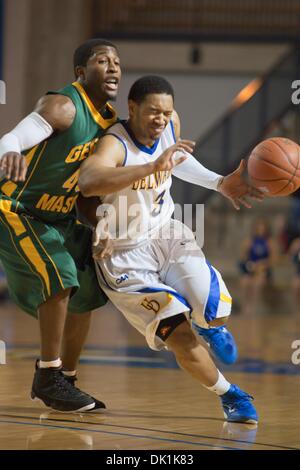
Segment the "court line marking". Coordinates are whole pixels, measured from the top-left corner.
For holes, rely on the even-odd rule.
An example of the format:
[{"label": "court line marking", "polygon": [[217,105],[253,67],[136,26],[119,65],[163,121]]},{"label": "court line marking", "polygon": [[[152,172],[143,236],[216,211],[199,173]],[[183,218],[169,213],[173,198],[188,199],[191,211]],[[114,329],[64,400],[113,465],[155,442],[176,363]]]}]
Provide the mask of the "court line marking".
[{"label": "court line marking", "polygon": [[[108,347],[100,348],[93,345],[88,345],[84,348],[87,354],[84,353],[80,360],[80,364],[93,365],[111,365],[118,366],[141,367],[146,368],[180,370],[174,358],[166,355],[160,355],[156,352],[153,356],[148,348],[142,347],[119,347],[121,348]],[[225,372],[231,372],[251,374],[263,374],[292,376],[298,376],[300,373],[300,367],[289,363],[284,363],[279,361],[273,362],[267,362],[263,359],[244,357],[232,366],[223,366]],[[15,344],[9,343],[6,345],[8,351],[15,349],[16,351],[24,349],[37,349],[39,345],[29,344]],[[22,354],[22,350],[21,353],[15,355],[26,360],[35,358],[36,354],[29,351]],[[91,356],[88,351],[98,352],[98,356]]]},{"label": "court line marking", "polygon": [[[186,433],[175,431],[170,431],[158,429],[140,427],[136,426],[131,426],[119,425],[108,423],[101,423],[86,421],[81,421],[78,423],[82,424],[111,427],[153,432],[160,432],[163,434],[172,434],[180,436],[193,437],[198,438],[215,439],[220,441],[241,443],[246,444],[250,444],[289,450],[300,450],[300,448],[281,445],[275,444],[263,443],[255,441],[255,442],[239,439],[224,438],[222,437],[203,435]],[[37,417],[16,415],[4,414],[1,413],[0,416],[9,417],[18,419],[21,418],[25,418],[29,419],[36,420],[44,419],[49,421],[58,422],[77,423],[78,421],[61,418],[43,418]],[[104,414],[103,417],[107,417]]]},{"label": "court line marking", "polygon": [[220,448],[227,450],[244,450],[240,448],[229,447],[221,445],[214,445],[207,443],[196,443],[188,441],[173,439],[169,439],[149,436],[137,435],[133,434],[116,432],[99,430],[68,426],[51,425],[38,423],[32,423],[24,421],[20,421],[4,420],[0,419],[0,423],[20,425],[30,426],[37,427],[43,427],[57,429],[66,429],[78,431],[82,431],[95,433],[112,435],[129,437],[143,439],[167,442],[171,442],[190,445],[195,446],[205,447]]}]

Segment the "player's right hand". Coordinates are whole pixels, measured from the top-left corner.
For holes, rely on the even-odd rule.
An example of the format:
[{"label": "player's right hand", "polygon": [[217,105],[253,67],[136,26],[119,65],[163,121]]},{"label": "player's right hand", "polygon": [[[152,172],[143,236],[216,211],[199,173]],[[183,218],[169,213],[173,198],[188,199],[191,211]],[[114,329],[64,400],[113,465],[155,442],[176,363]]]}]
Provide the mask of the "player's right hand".
[{"label": "player's right hand", "polygon": [[27,170],[27,166],[25,158],[23,155],[15,152],[8,152],[3,154],[0,160],[0,171],[2,175],[7,179],[11,179],[16,182],[21,181],[25,181]]},{"label": "player's right hand", "polygon": [[[161,171],[169,171],[173,169],[173,168],[181,163],[186,160],[187,156],[186,157],[185,152],[192,153],[194,149],[195,142],[188,140],[179,140],[177,143],[171,146],[167,149],[155,160],[154,165],[154,172]],[[176,160],[174,157],[177,152],[178,156],[176,154]],[[182,156],[179,155],[182,151]]]},{"label": "player's right hand", "polygon": [[260,201],[264,199],[265,194],[259,189],[254,187],[245,181],[243,177],[243,173],[246,168],[245,160],[241,160],[240,164],[236,170],[221,179],[218,186],[218,191],[231,201],[235,209],[239,210],[241,206],[248,208],[252,207],[248,200],[248,198]]}]

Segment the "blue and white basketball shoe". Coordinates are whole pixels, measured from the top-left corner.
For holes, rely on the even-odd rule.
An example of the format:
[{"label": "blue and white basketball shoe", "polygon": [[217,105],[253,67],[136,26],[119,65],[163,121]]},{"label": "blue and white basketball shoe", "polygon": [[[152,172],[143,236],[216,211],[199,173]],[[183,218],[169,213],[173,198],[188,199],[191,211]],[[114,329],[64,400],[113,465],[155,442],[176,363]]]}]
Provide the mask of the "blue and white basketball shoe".
[{"label": "blue and white basketball shoe", "polygon": [[258,416],[255,408],[251,402],[254,399],[250,395],[240,389],[237,385],[231,384],[229,390],[224,394],[220,396],[223,408],[224,413],[224,417],[230,422],[234,422],[256,424],[258,423]]},{"label": "blue and white basketball shoe", "polygon": [[236,344],[232,334],[229,332],[225,326],[214,327],[208,328],[210,329],[203,328],[194,323],[193,322],[193,327],[198,334],[204,338],[205,342],[209,345],[212,352],[216,357],[218,359],[225,364],[232,364],[236,362],[238,356],[238,352]]}]

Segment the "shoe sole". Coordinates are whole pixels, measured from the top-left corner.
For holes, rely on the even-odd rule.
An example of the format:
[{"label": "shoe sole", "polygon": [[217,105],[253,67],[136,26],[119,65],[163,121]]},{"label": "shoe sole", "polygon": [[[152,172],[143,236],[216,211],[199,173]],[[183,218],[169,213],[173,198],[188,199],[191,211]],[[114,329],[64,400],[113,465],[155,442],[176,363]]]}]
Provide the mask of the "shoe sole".
[{"label": "shoe sole", "polygon": [[88,414],[93,413],[91,414],[99,413],[97,414],[102,414],[102,412],[107,408],[94,408],[89,410],[85,410]]},{"label": "shoe sole", "polygon": [[224,414],[224,418],[225,418],[227,422],[236,423],[253,424],[258,424],[258,420],[257,420],[250,418],[246,420],[233,420],[229,419],[225,413]]},{"label": "shoe sole", "polygon": [[75,410],[70,410],[66,411],[57,409],[48,404],[41,399],[36,396],[32,394],[31,395],[31,401],[36,401],[40,402],[45,406],[57,412],[64,413],[74,413],[79,412],[88,411],[92,410],[95,406],[95,403],[90,404]]}]

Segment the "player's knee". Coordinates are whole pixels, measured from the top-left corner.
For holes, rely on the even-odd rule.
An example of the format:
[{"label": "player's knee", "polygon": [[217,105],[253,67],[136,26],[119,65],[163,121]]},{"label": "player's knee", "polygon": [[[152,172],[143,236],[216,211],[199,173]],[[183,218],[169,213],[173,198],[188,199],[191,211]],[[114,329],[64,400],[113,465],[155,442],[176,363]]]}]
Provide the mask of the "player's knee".
[{"label": "player's knee", "polygon": [[70,288],[62,290],[61,291],[54,295],[49,298],[45,303],[56,302],[68,302],[69,300],[70,294],[72,289]]},{"label": "player's knee", "polygon": [[176,356],[188,358],[193,356],[193,350],[198,347],[199,343],[196,337],[191,328],[190,324],[186,320],[186,322],[180,325],[176,328],[165,342],[170,350],[172,350]]}]

